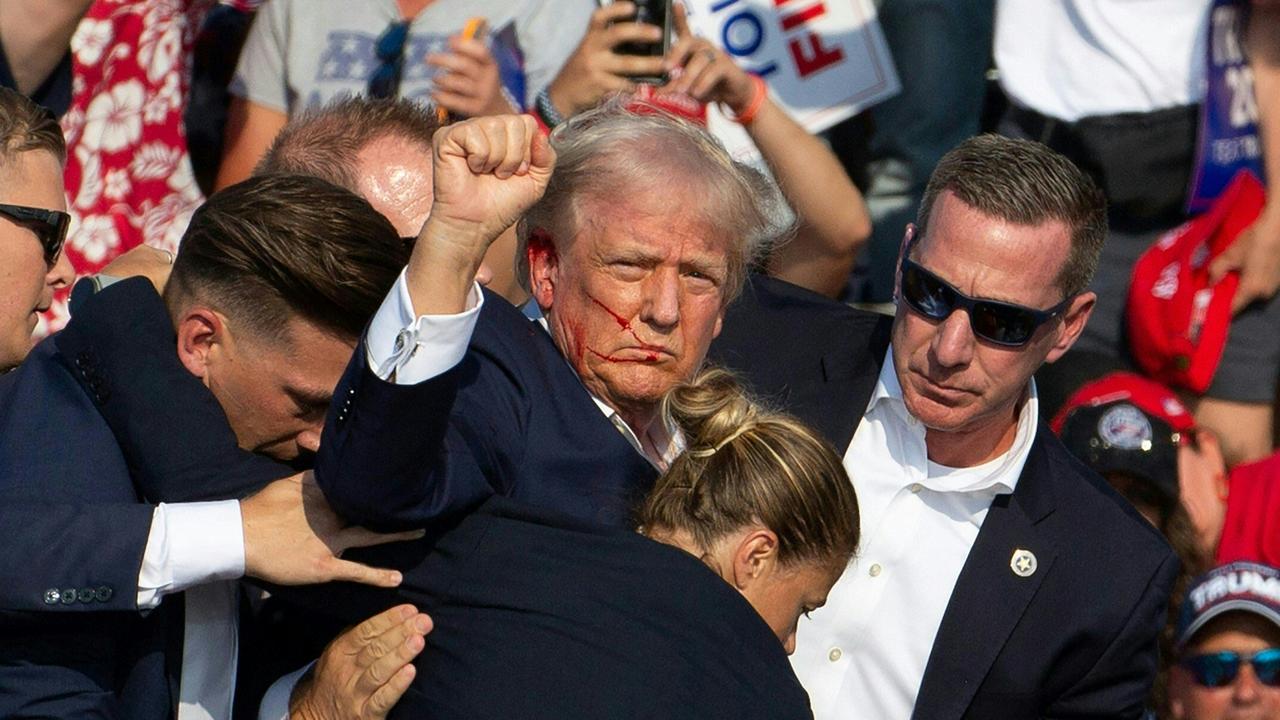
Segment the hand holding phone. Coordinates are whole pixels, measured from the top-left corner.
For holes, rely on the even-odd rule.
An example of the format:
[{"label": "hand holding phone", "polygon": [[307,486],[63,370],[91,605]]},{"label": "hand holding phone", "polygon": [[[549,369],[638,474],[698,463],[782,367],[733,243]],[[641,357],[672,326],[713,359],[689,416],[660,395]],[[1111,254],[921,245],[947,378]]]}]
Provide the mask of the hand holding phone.
[{"label": "hand holding phone", "polygon": [[690,30],[683,7],[676,7],[672,20],[679,40],[666,55],[666,66],[672,80],[663,88],[663,92],[683,93],[702,103],[721,102],[736,116],[741,115],[754,99],[756,92],[751,75],[738,66],[726,53],[705,39],[694,35]]},{"label": "hand holding phone", "polygon": [[[661,40],[653,42],[624,42],[616,46],[615,50],[618,54],[648,57],[665,57],[670,48],[672,31],[672,0],[630,0],[636,9],[631,21],[638,24],[654,26],[662,30]],[[660,84],[666,81],[665,75],[637,78],[637,80]],[[610,0],[601,0],[602,6],[610,4]]]},{"label": "hand holding phone", "polygon": [[662,78],[664,74],[664,58],[660,55],[623,54],[620,48],[629,44],[662,44],[669,42],[662,27],[634,21],[638,4],[625,0],[607,3],[593,13],[587,33],[545,93],[559,116],[569,117],[592,107],[612,94],[633,92],[640,78]]},{"label": "hand holding phone", "polygon": [[432,98],[436,105],[442,123],[461,118],[519,112],[508,101],[503,93],[499,68],[489,49],[488,22],[483,18],[476,17],[469,20],[460,33],[449,40],[449,52],[428,54],[425,61],[438,69],[433,81]]}]

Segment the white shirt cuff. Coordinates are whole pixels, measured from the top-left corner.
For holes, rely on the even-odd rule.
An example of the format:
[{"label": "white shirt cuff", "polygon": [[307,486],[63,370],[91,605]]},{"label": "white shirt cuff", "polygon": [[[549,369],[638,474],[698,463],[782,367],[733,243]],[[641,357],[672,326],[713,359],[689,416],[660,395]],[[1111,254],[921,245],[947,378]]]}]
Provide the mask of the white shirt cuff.
[{"label": "white shirt cuff", "polygon": [[473,284],[467,298],[464,311],[454,315],[415,315],[404,272],[400,276],[372,319],[366,336],[367,363],[379,378],[404,385],[417,384],[442,374],[458,364],[465,355],[483,303],[483,295],[478,284]]},{"label": "white shirt cuff", "polygon": [[244,572],[244,540],[239,500],[162,504],[156,507],[138,578],[137,606],[141,611],[156,608],[165,595],[209,582],[240,578]]}]

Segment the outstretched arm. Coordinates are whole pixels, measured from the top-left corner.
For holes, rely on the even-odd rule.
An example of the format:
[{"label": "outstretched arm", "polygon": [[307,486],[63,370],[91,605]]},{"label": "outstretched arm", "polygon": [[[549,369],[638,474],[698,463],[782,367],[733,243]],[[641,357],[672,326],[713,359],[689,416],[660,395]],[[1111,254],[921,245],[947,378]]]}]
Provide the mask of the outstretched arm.
[{"label": "outstretched arm", "polygon": [[82,17],[92,4],[92,0],[1,0],[0,5],[0,41],[18,91],[28,96],[39,89],[69,51],[70,41]]}]

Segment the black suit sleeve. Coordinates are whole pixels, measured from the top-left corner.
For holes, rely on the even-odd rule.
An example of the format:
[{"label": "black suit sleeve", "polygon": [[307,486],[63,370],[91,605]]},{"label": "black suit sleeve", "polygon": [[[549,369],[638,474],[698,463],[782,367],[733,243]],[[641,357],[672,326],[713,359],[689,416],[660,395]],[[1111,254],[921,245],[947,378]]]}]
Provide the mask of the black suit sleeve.
[{"label": "black suit sleeve", "polygon": [[69,611],[136,610],[138,576],[154,510],[151,505],[131,504],[93,505],[58,505],[31,503],[5,503],[0,510],[0,613],[11,611]]},{"label": "black suit sleeve", "polygon": [[176,337],[166,307],[147,279],[130,278],[111,285],[84,302],[66,328],[55,339],[61,357],[90,396],[119,443],[140,494],[149,502],[180,502],[242,498],[270,481],[293,474],[291,469],[240,449],[220,405],[204,385],[180,364],[176,351]]},{"label": "black suit sleeve", "polygon": [[1047,708],[1043,716],[1046,720],[1083,718],[1137,720],[1145,716],[1145,706],[1158,665],[1158,638],[1162,627],[1167,621],[1167,603],[1180,566],[1176,556],[1170,551],[1151,579],[1144,593],[1121,630],[1112,641],[1091,671]]}]

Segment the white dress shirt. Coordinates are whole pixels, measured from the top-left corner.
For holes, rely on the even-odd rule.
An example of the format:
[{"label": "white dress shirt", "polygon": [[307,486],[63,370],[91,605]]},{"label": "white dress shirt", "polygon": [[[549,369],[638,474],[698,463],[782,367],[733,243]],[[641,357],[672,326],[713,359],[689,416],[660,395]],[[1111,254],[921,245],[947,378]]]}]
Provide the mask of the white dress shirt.
[{"label": "white dress shirt", "polygon": [[160,504],[155,509],[138,579],[137,606],[141,611],[156,608],[165,595],[185,591],[184,638],[178,714],[178,720],[208,720],[231,717],[238,649],[238,611],[235,580],[244,573],[244,545],[240,506],[237,500]]},{"label": "white dress shirt", "polygon": [[928,461],[924,426],[906,411],[890,348],[866,412],[845,455],[844,464],[856,488],[861,518],[860,552],[829,593],[827,604],[799,624],[793,668],[810,696],[816,720],[863,718],[870,720],[907,720],[911,715],[932,646],[954,586],[995,495],[1014,491],[1037,429],[1038,402],[1033,382],[1023,403],[1012,448],[995,459],[973,468],[950,468]]}]

